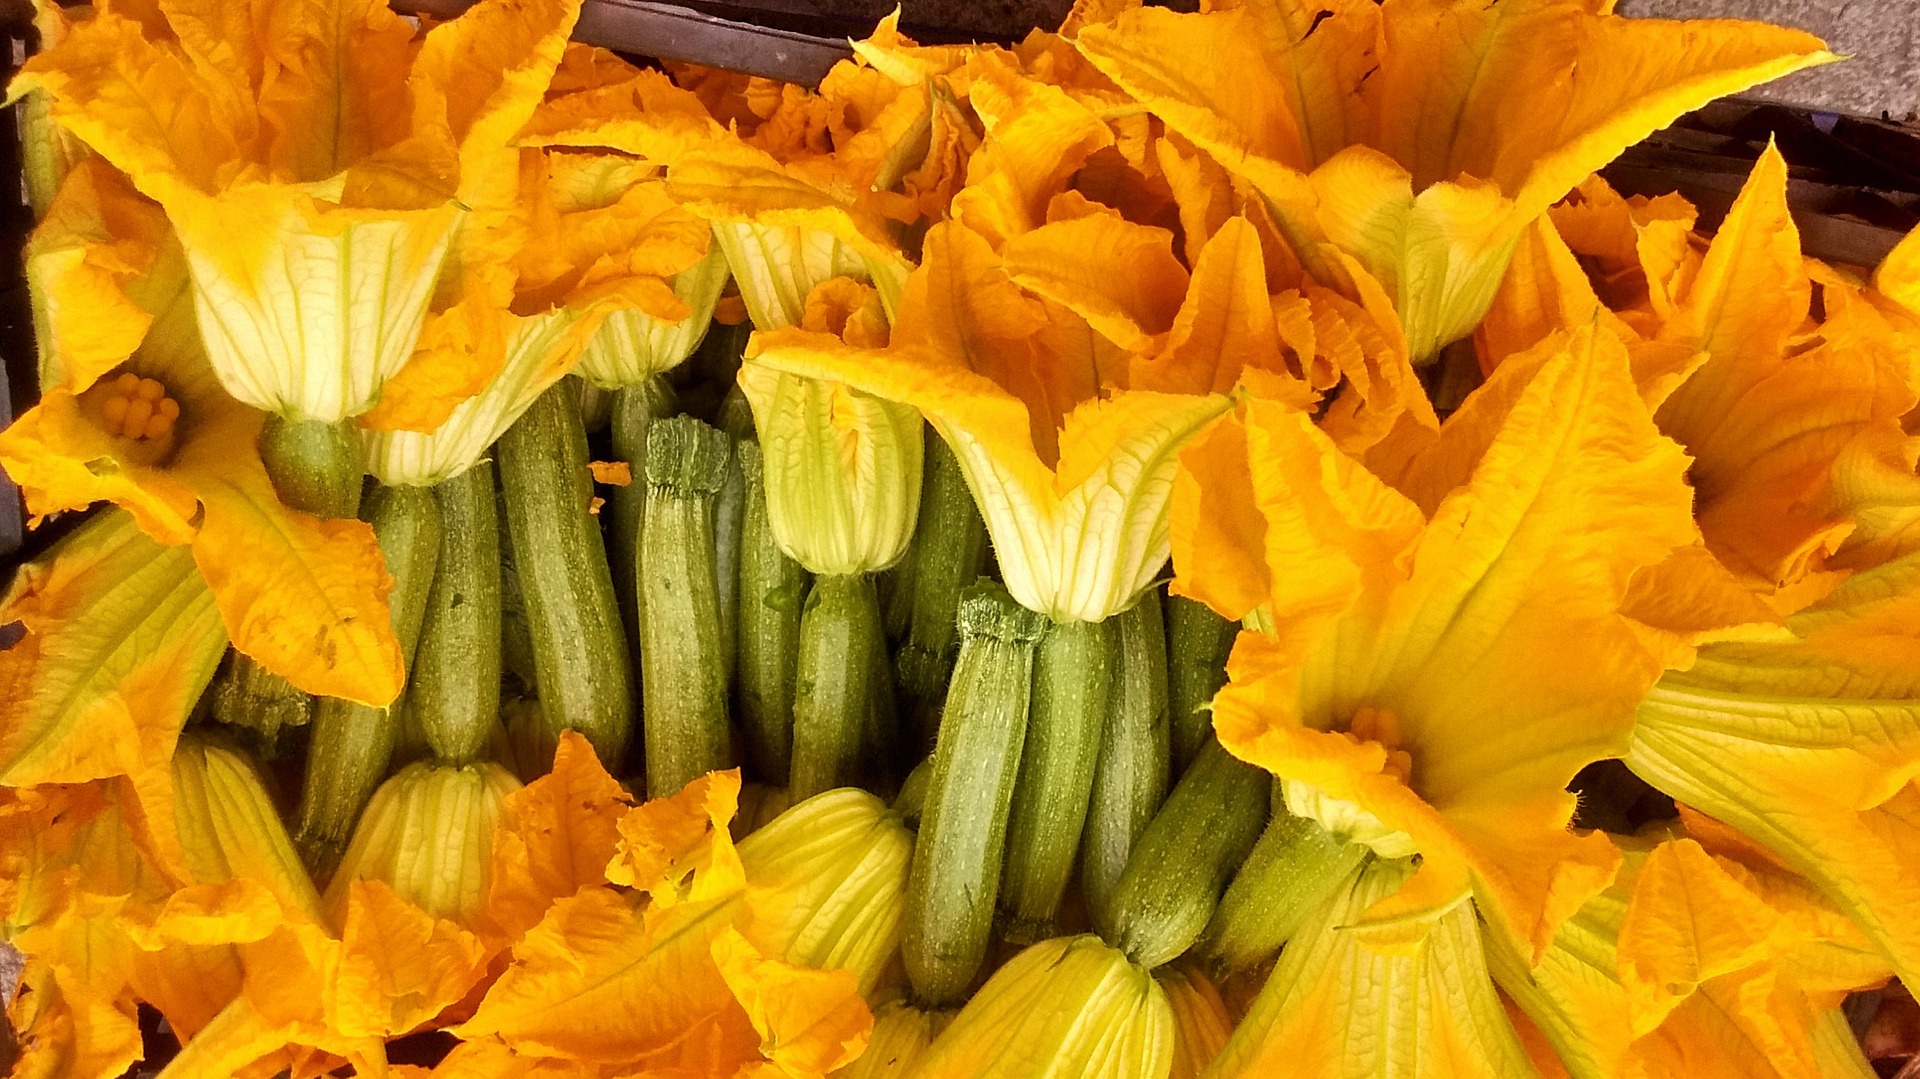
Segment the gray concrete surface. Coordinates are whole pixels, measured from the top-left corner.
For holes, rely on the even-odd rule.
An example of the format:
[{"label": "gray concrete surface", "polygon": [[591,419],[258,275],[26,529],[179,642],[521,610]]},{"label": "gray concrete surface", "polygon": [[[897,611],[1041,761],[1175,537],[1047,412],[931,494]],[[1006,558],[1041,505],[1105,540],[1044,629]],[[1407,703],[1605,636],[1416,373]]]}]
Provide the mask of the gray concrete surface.
[{"label": "gray concrete surface", "polygon": [[1902,120],[1920,119],[1920,0],[1618,0],[1621,14],[1670,18],[1749,18],[1805,29],[1822,37],[1832,51],[1851,57],[1846,61],[1787,77],[1743,96],[1763,98],[1814,110]]}]

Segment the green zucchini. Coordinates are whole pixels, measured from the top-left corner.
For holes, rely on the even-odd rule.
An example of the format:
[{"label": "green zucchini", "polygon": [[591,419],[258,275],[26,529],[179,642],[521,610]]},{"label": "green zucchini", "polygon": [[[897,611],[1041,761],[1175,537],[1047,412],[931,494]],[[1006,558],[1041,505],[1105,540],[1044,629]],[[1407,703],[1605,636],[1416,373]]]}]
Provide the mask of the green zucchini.
[{"label": "green zucchini", "polygon": [[808,584],[807,572],[777,546],[769,524],[763,486],[763,462],[758,443],[748,438],[735,443],[745,485],[745,511],[743,520],[739,580],[740,598],[735,679],[737,705],[751,758],[765,781],[780,787],[788,783],[792,758],[793,712],[802,612]]},{"label": "green zucchini", "polygon": [[491,461],[482,460],[468,470],[439,484],[434,490],[443,523],[439,558],[413,669],[409,700],[412,717],[430,748],[443,764],[468,764],[484,753],[499,719],[502,649],[500,540]]},{"label": "green zucchini", "polygon": [[1111,706],[1108,711],[1081,850],[1081,886],[1095,926],[1106,924],[1103,914],[1134,845],[1166,797],[1170,765],[1164,620],[1158,590],[1150,590],[1132,608],[1114,617],[1119,647]]},{"label": "green zucchini", "polygon": [[1203,744],[1194,761],[1136,843],[1108,905],[1106,934],[1108,941],[1144,967],[1157,967],[1182,955],[1206,927],[1226,885],[1257,840],[1267,816],[1270,781],[1267,772],[1232,757],[1210,736]]},{"label": "green zucchini", "polygon": [[1054,623],[1038,646],[1032,706],[1011,809],[1004,879],[1000,891],[1000,908],[1006,919],[1005,936],[1014,944],[1030,944],[1054,935],[1054,917],[1074,866],[1092,794],[1094,775],[1110,701],[1116,654],[1116,629],[1110,621]]},{"label": "green zucchini", "polygon": [[1183,596],[1172,596],[1167,607],[1169,667],[1168,694],[1171,735],[1172,774],[1179,777],[1191,763],[1212,731],[1208,704],[1226,681],[1226,662],[1239,627],[1201,603]]},{"label": "green zucchini", "polygon": [[[361,810],[388,770],[396,736],[400,701],[380,709],[336,698],[323,698],[316,709],[300,801],[296,813],[294,842],[316,879],[328,876],[344,849]],[[394,586],[388,598],[391,627],[410,666],[425,613],[439,551],[442,526],[440,508],[430,489],[384,486],[373,491],[365,507]]]},{"label": "green zucchini", "polygon": [[1009,809],[1027,723],[1036,647],[1046,627],[1044,618],[1017,605],[999,585],[985,584],[964,591],[957,612],[961,643],[925,793],[912,868],[902,946],[904,964],[918,1003],[929,1006],[956,1004],[965,997],[986,956],[1001,873]]},{"label": "green zucchini", "polygon": [[731,438],[693,417],[680,416],[654,422],[648,434],[647,501],[638,551],[642,640],[641,662],[648,789],[653,797],[670,795],[708,771],[730,767],[734,760],[727,710],[727,688],[714,568],[713,509],[732,455]]},{"label": "green zucchini", "polygon": [[537,691],[552,737],[569,728],[583,734],[609,769],[619,769],[631,735],[635,711],[627,655],[604,544],[591,505],[594,494],[578,401],[578,380],[569,376],[545,391],[497,442],[497,459],[514,559],[534,658]]}]

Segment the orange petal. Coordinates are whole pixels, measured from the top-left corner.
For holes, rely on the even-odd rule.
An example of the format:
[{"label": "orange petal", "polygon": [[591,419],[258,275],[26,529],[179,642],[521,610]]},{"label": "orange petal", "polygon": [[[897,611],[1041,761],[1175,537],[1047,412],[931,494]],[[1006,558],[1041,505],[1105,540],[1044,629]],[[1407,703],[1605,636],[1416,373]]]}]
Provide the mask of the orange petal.
[{"label": "orange petal", "polygon": [[224,423],[202,425],[192,442],[182,447],[173,469],[200,499],[204,515],[193,545],[194,557],[216,601],[236,648],[306,691],[381,707],[394,700],[405,681],[401,649],[391,630],[385,597],[392,586],[370,526],[356,520],[320,520],[282,505],[255,451],[262,418],[258,413],[237,412]]},{"label": "orange petal", "polygon": [[539,922],[552,902],[605,881],[605,871],[619,844],[619,823],[632,801],[600,764],[591,747],[581,735],[569,730],[561,734],[551,771],[508,797],[496,826],[487,907],[490,916],[509,937],[517,937]]}]

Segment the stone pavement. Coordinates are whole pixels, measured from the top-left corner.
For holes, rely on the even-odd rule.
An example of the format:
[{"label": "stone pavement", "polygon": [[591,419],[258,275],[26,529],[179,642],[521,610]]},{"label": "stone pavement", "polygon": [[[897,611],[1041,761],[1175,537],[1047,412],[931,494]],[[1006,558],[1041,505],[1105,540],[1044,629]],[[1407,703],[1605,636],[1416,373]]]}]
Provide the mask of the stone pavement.
[{"label": "stone pavement", "polygon": [[1815,111],[1844,113],[1902,121],[1920,119],[1920,0],[1618,0],[1621,14],[1670,18],[1749,18],[1802,28],[1823,37],[1831,50],[1851,59],[1788,77],[1743,96],[1769,99]]}]

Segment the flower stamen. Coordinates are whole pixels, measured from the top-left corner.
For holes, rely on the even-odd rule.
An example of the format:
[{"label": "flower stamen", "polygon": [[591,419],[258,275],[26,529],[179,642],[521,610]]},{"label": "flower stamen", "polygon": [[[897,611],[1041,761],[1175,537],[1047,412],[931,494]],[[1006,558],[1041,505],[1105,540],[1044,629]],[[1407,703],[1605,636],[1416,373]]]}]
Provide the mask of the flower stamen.
[{"label": "flower stamen", "polygon": [[108,434],[136,441],[158,442],[170,438],[180,414],[180,404],[168,395],[163,383],[125,371],[113,382],[102,386],[105,395],[99,406],[99,413]]}]

